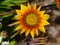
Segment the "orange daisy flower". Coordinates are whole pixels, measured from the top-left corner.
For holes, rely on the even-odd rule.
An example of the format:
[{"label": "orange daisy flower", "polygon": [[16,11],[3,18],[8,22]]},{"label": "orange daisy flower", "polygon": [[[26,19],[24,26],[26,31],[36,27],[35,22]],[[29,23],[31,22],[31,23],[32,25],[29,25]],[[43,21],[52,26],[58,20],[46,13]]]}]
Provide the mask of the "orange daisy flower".
[{"label": "orange daisy flower", "polygon": [[60,9],[60,0],[56,0],[57,5]]},{"label": "orange daisy flower", "polygon": [[20,30],[20,34],[24,33],[25,31],[25,36],[28,36],[30,34],[32,37],[33,39],[36,34],[38,36],[39,33],[38,30],[44,32],[45,34],[45,30],[44,26],[49,24],[47,21],[49,17],[49,15],[47,14],[43,14],[46,12],[44,11],[40,11],[41,7],[41,5],[38,9],[36,6],[36,5],[35,3],[33,7],[32,8],[28,2],[27,6],[26,6],[22,4],[21,5],[21,10],[16,10],[17,14],[14,18],[15,19],[18,21],[13,24],[20,24],[16,27],[15,31],[16,29],[17,31]]}]

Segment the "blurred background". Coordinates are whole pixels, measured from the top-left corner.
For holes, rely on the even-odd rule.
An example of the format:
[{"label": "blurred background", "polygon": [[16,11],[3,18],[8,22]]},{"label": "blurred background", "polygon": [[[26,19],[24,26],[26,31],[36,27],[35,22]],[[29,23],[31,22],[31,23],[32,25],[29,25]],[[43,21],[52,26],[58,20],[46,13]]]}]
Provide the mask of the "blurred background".
[{"label": "blurred background", "polygon": [[[0,45],[60,45],[60,0],[0,0]],[[16,15],[16,14],[15,10],[18,9],[20,9],[20,5],[21,3],[25,5],[26,5],[28,1],[31,5],[32,7],[34,3],[36,3],[38,8],[41,4],[42,7],[41,10],[46,10],[45,14],[46,13],[50,15],[50,19],[49,17],[48,22],[51,24],[47,26],[45,26],[46,30],[46,33],[45,34],[41,32],[40,33],[38,37],[37,36],[33,39],[29,37],[31,36],[28,36],[27,38],[23,35],[25,34],[20,35],[19,32],[14,32],[14,29],[16,26],[17,25],[13,26],[15,24],[11,24],[16,21],[11,19]]]}]

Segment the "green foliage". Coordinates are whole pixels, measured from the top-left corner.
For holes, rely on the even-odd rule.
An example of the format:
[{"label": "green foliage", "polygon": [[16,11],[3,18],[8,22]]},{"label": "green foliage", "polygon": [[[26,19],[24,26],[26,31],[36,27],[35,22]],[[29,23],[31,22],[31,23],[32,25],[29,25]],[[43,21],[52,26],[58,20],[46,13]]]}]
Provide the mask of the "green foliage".
[{"label": "green foliage", "polygon": [[8,7],[16,5],[20,5],[18,4],[28,1],[26,0],[6,0],[1,3],[3,5],[9,6]]},{"label": "green foliage", "polygon": [[9,11],[9,12],[13,9],[10,7],[15,7],[20,6],[20,3],[23,3],[29,1],[27,0],[1,0],[0,3],[0,14],[3,14],[5,16],[0,16],[0,18],[5,18],[11,16],[11,14],[4,14],[4,13]]},{"label": "green foliage", "polygon": [[9,14],[2,16],[2,18],[6,18],[12,16],[12,14]]},{"label": "green foliage", "polygon": [[0,23],[0,28],[2,28],[2,23]]},{"label": "green foliage", "polygon": [[11,41],[9,45],[16,45],[18,43],[14,40],[12,41]]},{"label": "green foliage", "polygon": [[[8,34],[8,37],[7,38],[3,39],[3,41],[6,41],[7,40],[11,41],[9,45],[16,45],[17,43],[14,39],[16,39],[14,38],[14,39],[12,39],[13,41],[11,41],[10,36],[12,36],[15,32],[14,32],[14,28],[17,27],[15,25],[10,27],[8,25],[14,22],[14,20],[11,19],[14,17],[14,15],[16,15],[16,13],[15,12],[12,12],[12,10],[15,11],[15,9],[17,9],[17,6],[20,8],[19,6],[20,6],[21,3],[24,3],[27,2],[28,0],[2,0],[0,1],[0,19],[2,19],[2,21],[0,21],[2,23],[0,24],[0,34],[2,31],[7,31]],[[11,8],[14,7],[14,8]],[[14,8],[16,8],[14,9]],[[0,44],[1,45],[1,44]]]}]

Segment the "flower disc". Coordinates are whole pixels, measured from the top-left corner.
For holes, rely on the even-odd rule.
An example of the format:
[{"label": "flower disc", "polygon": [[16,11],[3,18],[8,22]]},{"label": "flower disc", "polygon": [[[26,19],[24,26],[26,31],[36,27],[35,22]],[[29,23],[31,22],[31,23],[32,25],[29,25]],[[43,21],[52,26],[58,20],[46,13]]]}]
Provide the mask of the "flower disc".
[{"label": "flower disc", "polygon": [[28,17],[27,15],[25,20],[28,25],[32,25],[32,26],[36,24],[37,24],[38,18],[37,20],[38,17],[33,13],[29,14]]}]

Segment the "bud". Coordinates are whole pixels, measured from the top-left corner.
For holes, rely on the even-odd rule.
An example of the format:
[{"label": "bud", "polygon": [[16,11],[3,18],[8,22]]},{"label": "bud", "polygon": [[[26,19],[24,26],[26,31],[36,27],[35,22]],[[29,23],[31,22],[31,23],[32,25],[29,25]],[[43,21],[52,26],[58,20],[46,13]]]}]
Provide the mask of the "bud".
[{"label": "bud", "polygon": [[6,38],[8,35],[6,31],[2,31],[1,33],[1,37],[4,38]]}]

